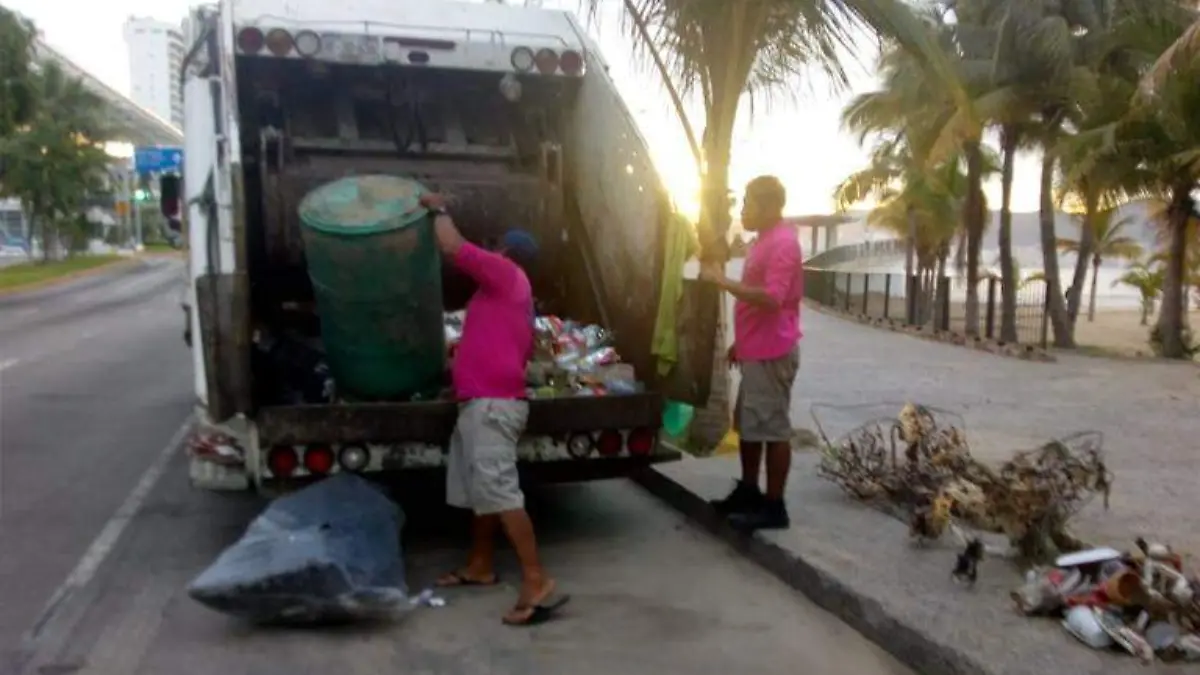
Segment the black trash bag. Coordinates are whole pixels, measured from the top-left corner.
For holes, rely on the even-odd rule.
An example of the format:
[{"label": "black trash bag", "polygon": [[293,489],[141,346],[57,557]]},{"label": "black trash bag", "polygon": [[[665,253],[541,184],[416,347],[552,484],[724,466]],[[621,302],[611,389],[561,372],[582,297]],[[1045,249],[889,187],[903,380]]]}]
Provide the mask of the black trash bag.
[{"label": "black trash bag", "polygon": [[212,609],[259,623],[308,624],[396,618],[412,606],[407,596],[399,535],[404,519],[401,509],[370,482],[354,474],[342,473],[272,502],[249,526],[246,533],[188,586],[189,596]]}]

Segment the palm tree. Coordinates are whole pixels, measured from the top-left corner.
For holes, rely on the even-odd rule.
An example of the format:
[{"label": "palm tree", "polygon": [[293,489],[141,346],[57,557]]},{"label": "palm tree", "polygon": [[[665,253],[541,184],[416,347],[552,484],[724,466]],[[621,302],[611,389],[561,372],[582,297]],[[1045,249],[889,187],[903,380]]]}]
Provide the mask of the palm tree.
[{"label": "palm tree", "polygon": [[[1094,213],[1090,219],[1085,216],[1079,222],[1081,233],[1078,239],[1060,238],[1056,244],[1061,252],[1074,254],[1086,264],[1090,256],[1092,272],[1087,318],[1089,322],[1094,322],[1099,270],[1105,258],[1115,258],[1133,261],[1141,257],[1144,252],[1142,246],[1133,238],[1122,234],[1124,228],[1134,222],[1133,217],[1128,215],[1117,218],[1115,209],[1106,209]],[[1089,240],[1091,245],[1085,248],[1084,240]]]},{"label": "palm tree", "polygon": [[0,6],[0,138],[8,137],[27,121],[33,110],[33,86],[34,74],[32,68],[34,38],[36,34],[33,26],[26,20],[12,11]]},{"label": "palm tree", "polygon": [[[695,153],[697,144],[682,103],[685,97],[699,97],[705,119],[697,156],[701,181],[701,209],[698,230],[703,261],[723,264],[729,255],[726,235],[731,221],[727,199],[735,120],[745,98],[790,92],[812,67],[827,73],[837,85],[848,83],[839,50],[852,45],[859,29],[865,27],[882,37],[906,46],[934,69],[945,69],[943,56],[931,42],[924,25],[902,0],[843,0],[835,3],[818,0],[763,0],[756,2],[730,2],[726,0],[622,0],[623,17],[639,54],[653,62],[663,79]],[[729,386],[717,387],[702,418],[727,415],[728,402],[720,399]],[[697,320],[713,326],[719,321],[720,302],[706,303]],[[587,0],[594,14],[603,0]]]},{"label": "palm tree", "polygon": [[1112,282],[1112,286],[1127,285],[1138,291],[1140,296],[1140,325],[1144,326],[1148,324],[1149,316],[1154,312],[1154,305],[1163,288],[1164,272],[1161,266],[1150,267],[1147,263],[1139,261],[1130,265],[1122,276]]}]

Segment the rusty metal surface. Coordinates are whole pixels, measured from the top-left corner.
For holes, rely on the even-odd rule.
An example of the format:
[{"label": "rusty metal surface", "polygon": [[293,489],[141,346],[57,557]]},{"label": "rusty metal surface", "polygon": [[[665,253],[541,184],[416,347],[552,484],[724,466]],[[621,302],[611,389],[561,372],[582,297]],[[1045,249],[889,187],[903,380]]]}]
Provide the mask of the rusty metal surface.
[{"label": "rusty metal surface", "polygon": [[250,351],[249,280],[245,273],[200,276],[196,281],[197,304],[200,320],[200,336],[206,367],[208,413],[214,422],[223,421],[238,413],[251,411],[252,402]]},{"label": "rusty metal surface", "polygon": [[[391,442],[408,441],[444,444],[452,433],[457,414],[457,404],[452,401],[432,402],[317,405],[268,407],[260,410],[257,416],[260,442],[265,446],[272,445],[342,442]],[[664,403],[662,397],[654,393],[623,396],[538,399],[530,401],[530,414],[526,434],[556,436],[578,431],[595,431],[609,429],[660,428]]]}]

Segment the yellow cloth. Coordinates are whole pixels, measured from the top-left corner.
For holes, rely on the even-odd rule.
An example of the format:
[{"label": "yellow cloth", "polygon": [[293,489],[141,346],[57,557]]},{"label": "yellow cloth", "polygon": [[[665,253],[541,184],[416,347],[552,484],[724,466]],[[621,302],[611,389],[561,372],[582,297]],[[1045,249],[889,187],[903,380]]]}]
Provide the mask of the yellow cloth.
[{"label": "yellow cloth", "polygon": [[740,442],[740,438],[736,430],[730,429],[721,440],[714,452],[716,456],[735,454],[739,451]]},{"label": "yellow cloth", "polygon": [[694,229],[689,221],[679,214],[674,214],[669,223],[664,254],[663,272],[660,287],[660,299],[652,342],[652,353],[657,359],[657,370],[660,377],[667,377],[678,361],[677,315],[683,292],[683,269],[687,260],[695,254],[699,247]]}]

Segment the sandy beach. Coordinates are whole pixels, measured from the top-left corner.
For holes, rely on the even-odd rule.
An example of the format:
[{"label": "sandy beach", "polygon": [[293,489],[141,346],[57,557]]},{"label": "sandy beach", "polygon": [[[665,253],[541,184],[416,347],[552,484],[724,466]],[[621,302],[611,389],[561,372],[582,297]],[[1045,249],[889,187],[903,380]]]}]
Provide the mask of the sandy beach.
[{"label": "sandy beach", "polygon": [[[1139,324],[1140,314],[1139,310],[1098,308],[1094,322],[1088,322],[1085,315],[1079,317],[1076,328],[1076,343],[1084,348],[1093,348],[1124,356],[1150,356],[1149,333],[1157,319],[1157,312],[1149,317],[1149,325],[1143,326]],[[1190,326],[1200,326],[1200,310],[1194,310],[1189,313]]]}]

